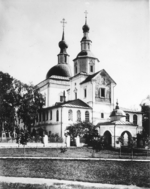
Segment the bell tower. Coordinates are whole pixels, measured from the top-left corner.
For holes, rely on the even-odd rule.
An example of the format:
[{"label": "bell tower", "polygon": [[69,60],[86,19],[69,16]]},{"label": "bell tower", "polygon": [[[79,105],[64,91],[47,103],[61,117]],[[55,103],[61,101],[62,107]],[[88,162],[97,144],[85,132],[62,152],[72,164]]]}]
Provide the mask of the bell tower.
[{"label": "bell tower", "polygon": [[91,48],[92,42],[88,36],[90,28],[87,23],[87,11],[85,11],[85,23],[82,28],[83,32],[83,37],[80,42],[81,44],[81,51],[73,61],[74,61],[74,75],[78,74],[79,73],[83,72],[89,75],[94,74],[96,70],[95,68],[95,64],[96,66],[97,62],[99,62],[98,58],[95,57],[91,51]]}]

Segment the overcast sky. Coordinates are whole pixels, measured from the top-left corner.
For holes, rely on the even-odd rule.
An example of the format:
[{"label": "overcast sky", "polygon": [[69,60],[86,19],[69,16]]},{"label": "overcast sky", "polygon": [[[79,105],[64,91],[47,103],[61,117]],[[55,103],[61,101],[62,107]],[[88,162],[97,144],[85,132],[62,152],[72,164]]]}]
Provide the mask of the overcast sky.
[{"label": "overcast sky", "polygon": [[70,56],[70,65],[73,66],[73,60],[80,51],[80,41],[83,35],[82,28],[85,22],[85,10],[88,10],[88,24],[90,28],[89,36],[92,41],[92,53],[100,60],[99,69],[105,69],[112,78],[116,81],[117,85],[115,88],[115,100],[118,99],[121,107],[132,108],[137,108],[142,100],[150,94],[150,64],[148,55],[149,53],[148,45],[149,41],[149,33],[148,29],[149,25],[149,20],[148,16],[149,10],[149,0],[61,0],[0,0],[0,70],[8,73],[14,77],[26,83],[32,82],[33,84],[37,84],[45,79],[47,71],[53,66],[57,64],[57,55],[60,51],[57,43],[61,40],[62,34],[62,24],[59,22],[64,18],[66,19],[67,23],[65,27],[65,36],[68,47],[67,51]]}]

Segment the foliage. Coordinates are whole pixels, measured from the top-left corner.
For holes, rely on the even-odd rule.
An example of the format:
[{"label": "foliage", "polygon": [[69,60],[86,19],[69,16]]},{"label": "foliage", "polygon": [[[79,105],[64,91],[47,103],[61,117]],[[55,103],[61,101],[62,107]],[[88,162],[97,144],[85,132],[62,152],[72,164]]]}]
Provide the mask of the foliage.
[{"label": "foliage", "polygon": [[148,106],[144,106],[142,107],[143,117],[143,135],[147,137],[150,136],[150,107]]},{"label": "foliage", "polygon": [[124,143],[123,136],[119,136],[121,137],[118,137],[118,141],[117,142],[121,143],[122,146]]},{"label": "foliage", "polygon": [[1,127],[3,123],[4,129],[6,131],[13,131],[15,127],[19,125],[20,119],[29,130],[31,126],[33,126],[37,117],[38,110],[42,107],[44,103],[44,99],[42,95],[43,94],[40,94],[38,89],[36,89],[32,84],[28,85],[21,82],[15,79],[8,74],[6,73],[0,72],[0,123]]},{"label": "foliage", "polygon": [[5,74],[2,72],[0,72],[0,125],[2,126],[3,123],[4,130],[9,131],[7,130],[12,130],[15,120],[15,110],[13,105],[15,100],[14,94],[13,83],[13,79],[9,74]]},{"label": "foliage", "polygon": [[104,148],[104,143],[105,143],[104,139],[105,138],[99,135],[97,130],[95,126],[91,123],[83,122],[79,122],[81,123],[77,123],[72,125],[68,127],[67,128],[66,133],[65,131],[65,136],[70,135],[71,140],[72,140],[76,137],[78,136],[83,137],[85,138],[85,142],[87,145],[92,147],[96,152],[99,151]]},{"label": "foliage", "polygon": [[[145,134],[144,129],[142,132],[137,134],[137,143],[138,147],[146,147],[146,148],[150,149],[150,136],[147,134]],[[142,141],[142,145],[140,144]]]},{"label": "foliage", "polygon": [[65,147],[61,147],[60,150],[61,153],[65,153],[67,150],[67,148]]},{"label": "foliage", "polygon": [[16,142],[19,144],[26,145],[30,138],[29,132],[27,130],[19,129],[18,127],[16,131],[17,135]]}]

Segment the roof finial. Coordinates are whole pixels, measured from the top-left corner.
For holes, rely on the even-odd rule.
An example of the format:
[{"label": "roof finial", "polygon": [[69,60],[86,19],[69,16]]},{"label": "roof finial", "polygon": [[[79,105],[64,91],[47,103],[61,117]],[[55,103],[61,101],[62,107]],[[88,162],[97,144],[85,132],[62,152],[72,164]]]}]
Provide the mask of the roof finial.
[{"label": "roof finial", "polygon": [[61,22],[63,27],[63,29],[62,40],[64,40],[64,28],[66,23],[67,23],[64,18],[63,18]]},{"label": "roof finial", "polygon": [[83,13],[85,13],[85,24],[87,24],[87,14],[88,14],[87,10]]},{"label": "roof finial", "polygon": [[63,32],[64,30],[65,24],[67,23],[64,18],[63,18],[61,22],[63,27]]}]

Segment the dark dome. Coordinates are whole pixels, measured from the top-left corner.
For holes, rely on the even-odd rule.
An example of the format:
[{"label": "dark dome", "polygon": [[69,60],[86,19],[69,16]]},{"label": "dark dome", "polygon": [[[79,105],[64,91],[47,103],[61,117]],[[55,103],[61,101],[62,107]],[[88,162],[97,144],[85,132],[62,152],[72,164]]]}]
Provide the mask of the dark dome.
[{"label": "dark dome", "polygon": [[89,32],[90,29],[88,25],[86,24],[81,28],[83,29],[83,33],[88,32]]},{"label": "dark dome", "polygon": [[61,49],[68,48],[68,46],[64,40],[63,40],[59,42],[59,46]]},{"label": "dark dome", "polygon": [[77,57],[80,56],[84,56],[95,57],[91,51],[86,51],[84,50],[80,52],[77,56]]},{"label": "dark dome", "polygon": [[112,111],[110,117],[115,116],[120,116],[125,117],[125,112],[123,110],[119,109],[116,109]]},{"label": "dark dome", "polygon": [[48,72],[46,76],[46,80],[47,79],[52,76],[54,75],[58,76],[67,77],[71,77],[71,73],[70,68],[68,64],[57,64],[57,65],[51,68]]}]

